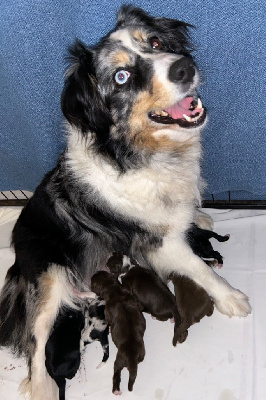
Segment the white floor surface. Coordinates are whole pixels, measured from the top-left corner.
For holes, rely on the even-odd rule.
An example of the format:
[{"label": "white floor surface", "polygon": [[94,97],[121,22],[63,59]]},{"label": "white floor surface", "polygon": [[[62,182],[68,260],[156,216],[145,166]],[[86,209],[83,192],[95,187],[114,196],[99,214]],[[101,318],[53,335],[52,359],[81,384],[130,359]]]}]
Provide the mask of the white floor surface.
[{"label": "white floor surface", "polygon": [[[230,240],[225,243],[219,243],[212,239],[214,246],[224,257],[224,267],[217,272],[229,281],[231,285],[243,291],[249,296],[253,310],[251,315],[243,319],[226,317],[215,310],[213,316],[204,318],[200,323],[191,327],[186,341],[175,348],[172,346],[173,326],[170,322],[160,322],[152,319],[149,315],[145,314],[147,326],[144,338],[146,349],[146,357],[139,366],[133,393],[127,392],[128,373],[125,369],[122,373],[121,396],[114,396],[111,391],[112,383],[113,364],[116,354],[116,349],[110,338],[110,357],[106,365],[100,370],[95,369],[102,357],[102,350],[100,344],[95,343],[88,345],[79,370],[75,378],[67,382],[66,400],[143,400],[266,400],[266,342],[265,338],[266,326],[266,264],[265,260],[266,242],[266,211],[232,210],[209,210],[205,210],[214,218],[214,230],[220,234],[230,233]],[[0,400],[18,400],[22,399],[18,392],[18,385],[27,374],[24,359],[16,359],[5,349],[0,349]],[[20,208],[0,207],[0,286],[2,286],[7,269],[11,266],[14,260],[14,254],[10,247],[11,230],[20,211]]]}]

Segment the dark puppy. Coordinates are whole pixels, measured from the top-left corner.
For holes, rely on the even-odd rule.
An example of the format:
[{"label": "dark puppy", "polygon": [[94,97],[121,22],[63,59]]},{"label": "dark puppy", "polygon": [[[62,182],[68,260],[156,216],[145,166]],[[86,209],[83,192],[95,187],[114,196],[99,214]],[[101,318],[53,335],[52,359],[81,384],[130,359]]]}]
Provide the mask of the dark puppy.
[{"label": "dark puppy", "polygon": [[121,253],[115,253],[107,260],[107,265],[111,272],[117,275],[121,280],[123,288],[130,292],[142,305],[144,307],[144,311],[149,313],[157,319],[161,321],[165,321],[170,318],[175,320],[175,331],[181,323],[181,319],[177,308],[175,296],[171,292],[168,287],[154,271],[143,268],[133,259]]},{"label": "dark puppy", "polygon": [[126,367],[129,371],[128,391],[132,391],[137,374],[138,363],[144,360],[145,350],[143,338],[146,327],[146,322],[141,312],[141,305],[135,298],[124,290],[122,286],[117,281],[116,276],[104,271],[100,271],[93,276],[91,280],[91,289],[105,300],[105,317],[111,328],[111,336],[118,350],[114,365],[113,386],[113,393],[117,395],[121,394],[120,388],[121,374],[122,369]]},{"label": "dark puppy", "polygon": [[175,331],[173,341],[173,345],[176,346],[177,342],[181,343],[185,341],[187,337],[188,333],[187,329],[193,324],[200,321],[205,315],[210,316],[213,314],[214,306],[213,302],[205,290],[194,282],[194,281],[184,276],[173,274],[170,277],[174,285],[177,306],[182,320],[181,325]]},{"label": "dark puppy", "polygon": [[65,400],[65,394],[66,378],[71,379],[75,376],[80,364],[80,342],[81,332],[84,327],[85,318],[81,310],[65,309],[64,307],[59,313],[54,324],[53,330],[46,344],[45,351],[46,360],[45,361],[46,368],[51,377],[55,380],[59,388],[59,400]]},{"label": "dark puppy", "polygon": [[102,298],[98,297],[95,300],[91,301],[87,307],[88,311],[88,320],[87,325],[82,333],[81,342],[81,349],[83,349],[86,345],[95,341],[100,341],[102,346],[104,355],[101,363],[97,367],[97,369],[101,368],[105,364],[109,357],[109,343],[108,338],[109,330],[109,326],[105,318],[104,309],[105,311],[105,302]]},{"label": "dark puppy", "polygon": [[196,224],[192,223],[189,229],[186,233],[186,237],[188,242],[194,253],[203,259],[212,258],[218,262],[215,262],[204,260],[208,265],[213,266],[218,266],[220,269],[223,265],[223,259],[221,255],[218,251],[214,251],[214,250],[210,241],[211,238],[214,238],[220,242],[223,242],[228,240],[230,236],[229,234],[222,236],[212,231],[199,228]]}]

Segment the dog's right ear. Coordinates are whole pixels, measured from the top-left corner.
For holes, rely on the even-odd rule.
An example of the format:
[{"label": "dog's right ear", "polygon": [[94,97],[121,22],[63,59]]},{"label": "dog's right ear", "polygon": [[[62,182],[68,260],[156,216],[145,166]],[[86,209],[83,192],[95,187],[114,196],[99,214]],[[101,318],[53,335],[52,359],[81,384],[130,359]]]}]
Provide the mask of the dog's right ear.
[{"label": "dog's right ear", "polygon": [[98,90],[94,64],[94,57],[93,50],[88,49],[81,41],[77,40],[69,49],[69,59],[71,64],[66,73],[65,87],[64,88],[61,99],[61,105],[63,113],[67,120],[73,125],[79,128],[84,133],[90,131],[98,134],[99,129],[108,132],[112,121],[110,113],[105,104]]}]

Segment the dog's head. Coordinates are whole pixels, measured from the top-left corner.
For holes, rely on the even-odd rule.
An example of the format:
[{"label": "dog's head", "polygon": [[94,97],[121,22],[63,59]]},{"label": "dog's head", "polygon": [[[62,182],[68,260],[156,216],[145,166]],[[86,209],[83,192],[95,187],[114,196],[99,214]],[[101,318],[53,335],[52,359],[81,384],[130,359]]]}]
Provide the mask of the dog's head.
[{"label": "dog's head", "polygon": [[97,149],[116,160],[122,169],[143,162],[143,155],[152,154],[159,151],[174,151],[180,142],[185,142],[201,128],[206,118],[206,111],[195,91],[199,83],[199,74],[191,56],[191,49],[188,33],[189,25],[180,21],[164,18],[153,18],[140,9],[125,5],[119,12],[115,29],[102,39],[98,45],[93,48],[88,48],[78,40],[70,50],[72,64],[66,73],[66,82],[62,97],[62,110],[68,121],[86,135],[92,136]]}]

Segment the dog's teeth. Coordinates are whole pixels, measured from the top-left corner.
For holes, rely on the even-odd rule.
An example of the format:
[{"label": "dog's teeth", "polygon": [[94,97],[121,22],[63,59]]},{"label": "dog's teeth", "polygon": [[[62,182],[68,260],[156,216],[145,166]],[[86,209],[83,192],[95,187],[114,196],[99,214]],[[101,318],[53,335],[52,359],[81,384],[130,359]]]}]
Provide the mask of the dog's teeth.
[{"label": "dog's teeth", "polygon": [[198,99],[198,103],[196,108],[204,108],[202,107],[202,103],[199,97]]},{"label": "dog's teeth", "polygon": [[158,110],[153,112],[158,116],[165,116],[163,117],[168,116],[168,113],[166,111],[162,110]]},{"label": "dog's teeth", "polygon": [[183,114],[183,117],[186,121],[191,122],[193,121],[193,119],[185,114]]},{"label": "dog's teeth", "polygon": [[198,118],[199,118],[203,115],[204,111],[204,109],[203,107],[200,113],[199,112]]}]

